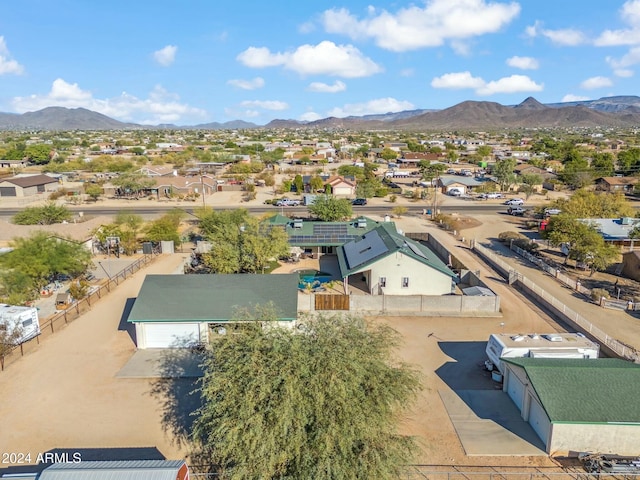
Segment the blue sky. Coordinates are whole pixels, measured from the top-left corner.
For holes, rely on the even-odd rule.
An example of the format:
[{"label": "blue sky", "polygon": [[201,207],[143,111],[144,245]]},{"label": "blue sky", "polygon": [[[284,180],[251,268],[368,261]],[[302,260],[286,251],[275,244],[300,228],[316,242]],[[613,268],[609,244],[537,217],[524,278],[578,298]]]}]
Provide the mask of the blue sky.
[{"label": "blue sky", "polygon": [[275,118],[309,120],[425,108],[442,109],[466,100],[483,100],[515,105],[530,95],[545,103],[619,95],[637,95],[640,60],[640,0],[441,0],[380,2],[375,0],[293,1],[138,0],[97,2],[86,0],[9,0],[0,2],[0,112],[24,113],[50,106],[84,107],[123,121],[147,124],[171,123],[185,125],[241,119],[262,125]]}]

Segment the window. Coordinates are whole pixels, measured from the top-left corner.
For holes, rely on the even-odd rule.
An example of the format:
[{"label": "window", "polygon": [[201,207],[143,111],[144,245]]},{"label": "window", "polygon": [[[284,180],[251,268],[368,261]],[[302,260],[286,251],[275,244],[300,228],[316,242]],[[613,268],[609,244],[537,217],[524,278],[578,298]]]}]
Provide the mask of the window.
[{"label": "window", "polygon": [[408,288],[409,286],[409,277],[402,277],[402,288]]},{"label": "window", "polygon": [[386,277],[380,277],[379,282],[380,287],[386,287]]}]

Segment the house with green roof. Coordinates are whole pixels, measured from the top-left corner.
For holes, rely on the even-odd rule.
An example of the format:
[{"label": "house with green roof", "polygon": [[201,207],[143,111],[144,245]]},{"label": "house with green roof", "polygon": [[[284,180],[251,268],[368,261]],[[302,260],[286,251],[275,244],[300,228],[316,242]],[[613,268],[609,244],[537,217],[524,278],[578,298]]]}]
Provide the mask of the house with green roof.
[{"label": "house with green roof", "polygon": [[370,295],[447,295],[453,293],[458,277],[430,248],[399,233],[393,222],[382,222],[336,249],[340,272],[347,292],[350,280],[364,282]]},{"label": "house with green roof", "polygon": [[552,455],[566,455],[579,452],[591,452],[629,456],[640,456],[640,365],[623,360],[605,358],[593,359],[508,358],[503,360],[506,369],[502,388],[520,409],[523,419],[529,422],[534,430],[545,444],[547,452]]},{"label": "house with green roof", "polygon": [[279,322],[284,325],[293,325],[297,317],[298,274],[252,275],[243,274],[212,274],[208,275],[147,275],[132,308],[127,321],[135,326],[137,348],[167,348],[177,346],[184,346],[197,342],[206,342],[213,330],[219,331],[226,324],[235,322],[237,310],[241,309],[251,311],[257,306],[273,305]]}]

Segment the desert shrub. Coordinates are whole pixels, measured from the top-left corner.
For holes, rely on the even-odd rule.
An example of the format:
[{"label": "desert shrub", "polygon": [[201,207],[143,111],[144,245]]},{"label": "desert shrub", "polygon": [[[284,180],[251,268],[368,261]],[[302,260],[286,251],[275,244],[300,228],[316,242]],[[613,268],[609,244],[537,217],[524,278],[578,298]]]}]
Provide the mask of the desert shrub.
[{"label": "desert shrub", "polygon": [[591,298],[594,302],[599,303],[602,297],[606,298],[606,299],[610,298],[610,294],[609,293],[606,289],[600,288],[595,288],[591,290]]},{"label": "desert shrub", "polygon": [[505,243],[510,243],[512,239],[513,240],[522,240],[526,239],[526,236],[518,232],[512,231],[504,231],[499,234],[498,237],[499,240]]},{"label": "desert shrub", "polygon": [[533,242],[526,238],[522,238],[518,239],[515,239],[513,242],[514,245],[530,253],[535,253],[539,247],[538,243]]}]

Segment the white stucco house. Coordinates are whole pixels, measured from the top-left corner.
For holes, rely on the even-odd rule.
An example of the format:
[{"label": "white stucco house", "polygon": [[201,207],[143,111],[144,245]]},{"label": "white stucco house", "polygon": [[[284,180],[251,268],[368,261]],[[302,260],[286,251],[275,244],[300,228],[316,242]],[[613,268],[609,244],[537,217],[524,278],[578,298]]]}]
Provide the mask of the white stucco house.
[{"label": "white stucco house", "polygon": [[359,237],[344,244],[336,250],[341,274],[345,287],[348,288],[350,278],[365,283],[369,293],[373,295],[449,295],[454,290],[457,276],[430,248],[397,232],[394,223],[383,223]]}]

